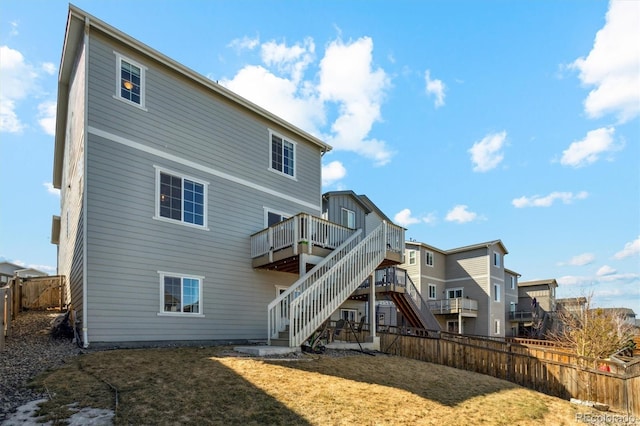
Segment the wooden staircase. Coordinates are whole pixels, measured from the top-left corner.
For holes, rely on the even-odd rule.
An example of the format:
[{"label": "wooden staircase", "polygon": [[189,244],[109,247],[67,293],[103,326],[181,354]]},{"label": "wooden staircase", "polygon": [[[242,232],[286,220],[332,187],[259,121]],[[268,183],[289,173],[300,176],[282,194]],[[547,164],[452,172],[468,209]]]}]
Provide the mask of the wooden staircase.
[{"label": "wooden staircase", "polygon": [[404,245],[404,230],[394,225],[384,222],[366,236],[362,237],[362,230],[357,231],[307,273],[301,277],[283,293],[268,305],[268,341],[270,345],[298,347],[331,316],[330,315],[385,261],[389,249],[402,253]]}]

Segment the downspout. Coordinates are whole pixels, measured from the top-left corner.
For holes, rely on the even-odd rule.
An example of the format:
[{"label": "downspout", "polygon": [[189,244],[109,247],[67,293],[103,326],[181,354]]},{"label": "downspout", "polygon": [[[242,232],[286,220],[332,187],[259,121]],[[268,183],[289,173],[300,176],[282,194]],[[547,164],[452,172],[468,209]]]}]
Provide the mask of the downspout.
[{"label": "downspout", "polygon": [[87,230],[88,226],[87,221],[87,182],[88,136],[88,89],[89,67],[89,40],[90,22],[89,17],[85,17],[84,36],[84,47],[85,52],[84,59],[84,103],[83,144],[84,142],[83,159],[84,164],[82,177],[83,183],[82,200],[83,222],[83,277],[82,281],[83,293],[82,330],[82,336],[84,349],[89,347],[88,332],[88,306],[87,283]]}]

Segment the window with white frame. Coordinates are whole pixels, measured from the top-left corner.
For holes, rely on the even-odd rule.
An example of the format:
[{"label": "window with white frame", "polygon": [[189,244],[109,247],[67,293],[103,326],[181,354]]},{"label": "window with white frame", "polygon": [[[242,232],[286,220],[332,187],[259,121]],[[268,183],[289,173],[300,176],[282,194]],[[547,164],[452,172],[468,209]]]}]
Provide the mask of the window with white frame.
[{"label": "window with white frame", "polygon": [[460,332],[459,325],[459,321],[455,320],[447,320],[447,332],[450,333],[454,333],[456,334]]},{"label": "window with white frame", "polygon": [[116,97],[145,109],[145,81],[146,67],[134,61],[123,56],[116,52],[114,52],[116,56],[117,70],[117,74]]},{"label": "window with white frame", "polygon": [[496,334],[500,334],[500,320],[496,319],[495,321],[494,319],[494,333]]},{"label": "window with white frame", "polygon": [[428,298],[431,299],[436,299],[437,297],[437,286],[433,284],[428,284]]},{"label": "window with white frame", "polygon": [[355,229],[355,212],[351,210],[345,208],[341,208],[341,223],[342,225],[352,229]]},{"label": "window with white frame", "polygon": [[295,152],[296,144],[293,142],[288,140],[282,136],[272,132],[270,134],[270,169],[283,174],[287,176],[295,178]]},{"label": "window with white frame", "polygon": [[161,313],[166,314],[179,314],[202,315],[202,284],[204,277],[194,276],[188,276],[167,272],[159,272],[160,277],[161,299]]},{"label": "window with white frame", "polygon": [[174,221],[189,225],[206,228],[207,224],[207,194],[208,182],[201,181],[173,172],[156,167],[156,183],[157,187],[156,192],[157,197],[156,208],[156,219]]},{"label": "window with white frame", "polygon": [[284,213],[271,210],[265,208],[265,223],[266,227],[269,227],[290,218],[291,215]]},{"label": "window with white frame", "polygon": [[501,265],[501,256],[499,252],[495,252],[494,250],[493,255],[493,265],[497,267],[500,267]]},{"label": "window with white frame", "polygon": [[500,299],[500,294],[501,288],[500,284],[495,284],[494,282],[493,286],[494,290],[494,301],[496,302],[500,302],[501,298]]},{"label": "window with white frame", "polygon": [[414,250],[410,250],[409,253],[409,264],[411,265],[415,265],[416,263],[416,251]]},{"label": "window with white frame", "polygon": [[452,288],[446,290],[447,297],[448,299],[461,298],[463,297],[463,288]]},{"label": "window with white frame", "polygon": [[510,286],[511,290],[514,290],[516,287],[516,278],[513,276],[511,276],[510,279]]},{"label": "window with white frame", "polygon": [[352,323],[357,322],[357,310],[355,309],[340,309],[340,315],[341,319],[352,322]]},{"label": "window with white frame", "polygon": [[426,251],[425,254],[425,264],[428,266],[433,266],[434,264],[434,256],[433,252],[429,251]]}]

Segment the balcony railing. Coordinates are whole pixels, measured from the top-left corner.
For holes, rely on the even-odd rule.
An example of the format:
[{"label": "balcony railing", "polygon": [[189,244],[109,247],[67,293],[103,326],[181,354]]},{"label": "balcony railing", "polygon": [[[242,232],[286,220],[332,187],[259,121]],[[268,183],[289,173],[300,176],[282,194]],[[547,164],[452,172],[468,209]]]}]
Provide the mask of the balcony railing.
[{"label": "balcony railing", "polygon": [[[301,213],[256,233],[251,236],[251,255],[252,259],[286,248],[292,247],[297,255],[299,245],[311,253],[314,246],[332,250],[338,247],[357,231],[352,229],[306,213]],[[404,228],[385,222],[386,236],[386,250],[402,255],[404,251]]]},{"label": "balcony railing", "polygon": [[351,229],[305,213],[301,213],[256,233],[251,236],[251,257],[256,258],[268,253],[291,247],[297,250],[299,244],[306,245],[310,253],[312,246],[318,246],[329,249],[334,249],[348,239],[356,231]]},{"label": "balcony railing", "polygon": [[533,312],[527,311],[511,311],[513,312],[509,312],[509,320],[518,321],[528,321],[532,320],[533,316]]},{"label": "balcony railing", "polygon": [[427,303],[433,314],[443,314],[466,313],[477,313],[478,309],[478,304],[477,300],[465,298],[453,298],[449,299],[429,300]]}]

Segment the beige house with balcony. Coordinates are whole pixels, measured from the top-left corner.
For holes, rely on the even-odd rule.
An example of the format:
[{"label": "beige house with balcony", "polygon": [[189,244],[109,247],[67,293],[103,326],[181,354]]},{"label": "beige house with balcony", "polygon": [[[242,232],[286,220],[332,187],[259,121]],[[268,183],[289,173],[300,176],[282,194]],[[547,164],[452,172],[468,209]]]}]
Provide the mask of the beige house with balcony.
[{"label": "beige house with balcony", "polygon": [[513,328],[507,320],[509,310],[514,304],[519,274],[504,268],[504,258],[508,251],[500,240],[486,242],[447,250],[440,249],[424,243],[413,241],[405,241],[405,262],[400,267],[406,270],[411,279],[416,285],[443,330],[451,333],[470,334],[494,337],[512,336]]}]

